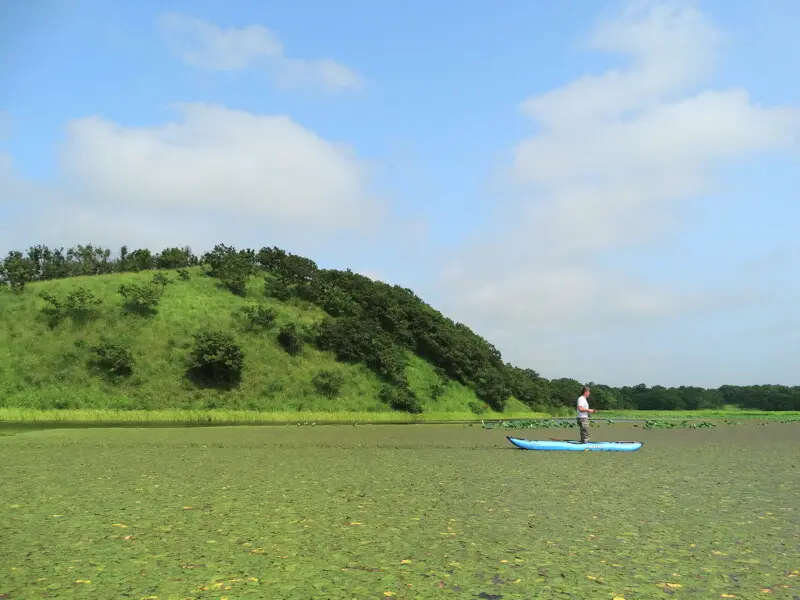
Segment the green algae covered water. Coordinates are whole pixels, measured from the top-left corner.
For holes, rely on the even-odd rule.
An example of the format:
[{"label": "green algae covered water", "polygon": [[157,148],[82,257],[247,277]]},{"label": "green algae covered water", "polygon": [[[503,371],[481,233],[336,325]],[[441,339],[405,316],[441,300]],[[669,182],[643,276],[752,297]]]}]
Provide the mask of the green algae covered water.
[{"label": "green algae covered water", "polygon": [[427,599],[448,598],[517,599],[798,598],[800,575],[800,473],[798,469],[800,424],[751,423],[705,430],[643,430],[622,424],[593,429],[593,440],[636,439],[646,442],[638,453],[530,452],[514,448],[505,438],[509,431],[461,425],[396,425],[300,427],[104,428],[20,431],[0,437],[0,598],[124,598]]}]

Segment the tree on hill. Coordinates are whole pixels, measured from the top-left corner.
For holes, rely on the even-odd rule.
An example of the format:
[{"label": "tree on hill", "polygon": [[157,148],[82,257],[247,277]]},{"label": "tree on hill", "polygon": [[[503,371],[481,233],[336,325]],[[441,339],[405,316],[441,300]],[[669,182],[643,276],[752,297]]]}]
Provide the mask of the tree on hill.
[{"label": "tree on hill", "polygon": [[550,403],[550,395],[549,382],[532,369],[523,369],[507,363],[505,368],[506,370],[506,376],[512,395],[530,407],[547,407]]},{"label": "tree on hill", "polygon": [[190,248],[188,246],[181,248],[175,247],[165,249],[155,257],[155,264],[157,269],[177,269],[190,267],[196,265],[198,260],[192,253]]},{"label": "tree on hill", "polygon": [[37,265],[29,258],[24,257],[20,251],[11,251],[5,259],[0,270],[0,283],[4,284],[9,286],[11,290],[18,293],[23,291],[26,285],[30,282],[36,280],[37,270]]},{"label": "tree on hill", "polygon": [[221,244],[217,244],[212,251],[204,254],[199,263],[208,266],[207,275],[218,278],[222,284],[234,294],[240,296],[245,296],[247,282],[255,270],[255,252],[249,249],[237,251],[232,247]]}]

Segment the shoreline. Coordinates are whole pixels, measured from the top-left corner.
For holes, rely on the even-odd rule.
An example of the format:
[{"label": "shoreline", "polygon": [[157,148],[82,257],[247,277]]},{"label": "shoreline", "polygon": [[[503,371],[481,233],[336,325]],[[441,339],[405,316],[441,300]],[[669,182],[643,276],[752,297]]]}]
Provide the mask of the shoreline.
[{"label": "shoreline", "polygon": [[199,410],[187,409],[153,410],[73,409],[47,409],[43,410],[12,408],[0,408],[0,425],[98,425],[173,425],[177,426],[192,425],[204,426],[217,425],[281,425],[314,424],[318,425],[339,424],[414,424],[480,423],[487,420],[492,421],[518,419],[545,419],[553,417],[546,413],[487,413],[480,415],[469,413],[439,413],[435,412],[415,414],[388,411],[380,412],[347,412],[299,411],[271,412],[212,409]]},{"label": "shoreline", "polygon": [[[124,410],[104,409],[33,409],[0,407],[0,426],[222,426],[245,425],[321,425],[424,424],[479,424],[483,422],[493,422],[527,420],[548,420],[571,421],[573,417],[539,412],[517,413],[447,413],[437,412],[413,414],[394,411],[372,412],[345,412],[301,411],[269,412],[217,409]],[[800,420],[800,411],[714,410],[684,411],[660,411],[610,410],[597,413],[593,420],[602,423],[607,420],[622,421],[715,419]]]}]

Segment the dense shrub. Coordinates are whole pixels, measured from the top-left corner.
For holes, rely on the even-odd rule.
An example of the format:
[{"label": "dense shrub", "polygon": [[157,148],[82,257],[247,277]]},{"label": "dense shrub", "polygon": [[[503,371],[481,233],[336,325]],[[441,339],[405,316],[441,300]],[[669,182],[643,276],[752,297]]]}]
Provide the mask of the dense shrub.
[{"label": "dense shrub", "polygon": [[[425,303],[409,289],[374,281],[353,271],[319,270],[311,280],[298,288],[299,293],[325,310],[329,315],[343,317],[342,322],[349,325],[369,322],[372,331],[368,334],[360,327],[342,343],[334,343],[321,339],[321,343],[336,351],[339,358],[345,360],[344,355],[352,354],[378,371],[400,381],[397,369],[388,365],[400,357],[399,350],[414,352],[442,370],[448,379],[454,379],[472,387],[481,398],[494,406],[503,406],[510,395],[510,387],[502,381],[506,378],[505,366],[497,349],[464,325],[448,319]],[[391,346],[396,350],[386,351]]]},{"label": "dense shrub", "polygon": [[[522,369],[508,364],[505,369],[506,373],[506,381],[514,397],[530,407],[539,406],[546,404],[550,401],[550,391],[547,380],[542,378],[537,372],[531,369]],[[574,390],[575,399],[580,392],[581,383],[577,382],[569,388]],[[593,404],[597,404],[596,397]]]},{"label": "dense shrub", "polygon": [[293,322],[282,327],[278,336],[278,342],[290,355],[298,355],[302,350],[304,343],[302,334]]},{"label": "dense shrub", "polygon": [[224,287],[228,289],[232,294],[242,297],[246,296],[246,288],[249,276],[248,272],[241,270],[230,270],[223,275],[220,280]]},{"label": "dense shrub", "polygon": [[266,270],[274,273],[283,259],[287,256],[286,251],[276,247],[262,247],[256,256],[256,261]]},{"label": "dense shrub", "polygon": [[42,308],[42,312],[48,325],[51,329],[57,327],[67,316],[64,305],[56,296],[47,292],[41,292],[40,297],[48,303]]},{"label": "dense shrub", "polygon": [[487,369],[478,372],[476,377],[475,390],[477,396],[488,404],[495,411],[502,412],[511,393],[502,372]]},{"label": "dense shrub", "polygon": [[228,264],[234,262],[238,259],[246,262],[250,256],[248,250],[237,251],[234,247],[223,244],[217,244],[211,251],[206,253],[201,257],[200,262],[208,275],[212,277],[220,277]]},{"label": "dense shrub", "polygon": [[160,292],[162,294],[167,285],[171,283],[171,280],[163,273],[156,273],[151,280],[151,284],[161,288]]},{"label": "dense shrub", "polygon": [[187,247],[181,248],[174,247],[165,249],[156,257],[155,263],[157,268],[164,269],[175,269],[188,267],[196,263],[196,259],[192,254],[191,250]]},{"label": "dense shrub", "polygon": [[65,306],[67,313],[73,321],[80,322],[85,322],[95,318],[99,315],[96,307],[102,304],[102,300],[98,298],[89,290],[83,287],[79,288],[69,293],[66,300]]},{"label": "dense shrub", "polygon": [[191,278],[190,273],[187,269],[184,268],[176,270],[179,277],[182,281],[187,281]]},{"label": "dense shrub", "polygon": [[234,294],[240,296],[245,296],[247,283],[255,268],[255,252],[249,249],[237,251],[232,247],[221,244],[217,244],[212,251],[204,254],[201,260],[208,275],[219,279],[223,286]]},{"label": "dense shrub", "polygon": [[18,251],[10,251],[0,266],[0,283],[9,285],[12,291],[20,294],[28,283],[36,279],[36,266],[34,262],[28,258],[24,257],[22,253]]},{"label": "dense shrub", "polygon": [[135,272],[151,270],[156,267],[156,258],[149,249],[138,249],[126,256],[126,262],[127,270]]},{"label": "dense shrub", "polygon": [[444,395],[447,385],[447,381],[442,379],[438,379],[431,384],[429,389],[431,397],[434,401],[440,398]]},{"label": "dense shrub", "polygon": [[190,374],[199,381],[210,385],[225,386],[236,384],[240,381],[244,362],[244,353],[232,334],[223,331],[205,330],[194,335],[195,342],[190,355],[189,370]]},{"label": "dense shrub", "polygon": [[280,280],[288,284],[298,284],[310,281],[315,275],[318,269],[315,262],[307,258],[290,254],[278,261],[273,270]]},{"label": "dense shrub", "polygon": [[85,323],[98,317],[98,311],[96,307],[101,304],[102,300],[98,298],[89,290],[83,287],[79,288],[69,293],[64,301],[45,291],[39,295],[48,303],[42,310],[48,324],[52,329],[67,318],[71,318],[76,323]]},{"label": "dense shrub", "polygon": [[97,367],[111,375],[122,376],[128,376],[132,374],[134,366],[134,360],[130,351],[126,348],[120,345],[106,341],[101,342],[89,348],[92,355],[90,359],[90,364]]},{"label": "dense shrub", "polygon": [[288,301],[292,296],[291,288],[283,280],[265,277],[264,292],[266,296],[281,301]]},{"label": "dense shrub", "polygon": [[351,363],[363,362],[383,378],[392,383],[405,383],[405,368],[407,364],[407,357],[404,350],[396,345],[389,334],[384,331],[375,320],[352,317],[333,318],[328,317],[317,323],[314,329],[314,341],[319,349],[334,352],[338,360]]},{"label": "dense shrub", "polygon": [[[70,274],[70,266],[62,249],[58,249],[53,251],[45,246],[38,245],[29,248],[27,254],[28,272],[32,275],[32,279],[37,281],[63,278]],[[14,256],[22,253],[9,252],[9,257]],[[3,267],[0,265],[0,280],[3,279],[2,275]]]},{"label": "dense shrub", "polygon": [[344,316],[355,316],[361,314],[360,307],[347,292],[337,287],[330,286],[322,279],[319,278],[312,281],[299,284],[295,288],[298,296],[307,301],[314,303],[330,315],[335,317]]},{"label": "dense shrub", "polygon": [[241,309],[246,318],[246,324],[245,328],[249,331],[262,330],[268,330],[273,326],[278,313],[273,309],[261,303],[246,306]]},{"label": "dense shrub", "polygon": [[154,283],[146,284],[122,284],[119,288],[119,293],[125,300],[124,306],[129,311],[145,315],[150,314],[155,314],[161,295],[161,289]]},{"label": "dense shrub", "polygon": [[385,385],[381,387],[380,395],[380,399],[391,407],[392,409],[411,413],[419,413],[423,412],[422,406],[415,394],[407,385],[399,385],[397,386]]},{"label": "dense shrub", "polygon": [[338,396],[345,382],[344,376],[335,371],[326,370],[322,370],[313,377],[312,382],[319,393],[327,397],[332,398]]},{"label": "dense shrub", "polygon": [[468,407],[469,405],[470,410],[473,414],[480,415],[486,413],[488,410],[488,405],[482,402],[478,401],[470,401]]}]

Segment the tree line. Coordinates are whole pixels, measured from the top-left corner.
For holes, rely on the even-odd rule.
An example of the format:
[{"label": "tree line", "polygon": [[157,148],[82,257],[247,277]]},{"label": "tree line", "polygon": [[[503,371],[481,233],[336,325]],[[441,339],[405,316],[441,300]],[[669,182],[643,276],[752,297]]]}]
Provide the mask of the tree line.
[{"label": "tree line", "polygon": [[[198,266],[230,293],[245,297],[247,283],[255,276],[264,277],[263,295],[284,301],[296,298],[313,303],[323,309],[327,316],[312,327],[300,331],[293,325],[280,333],[287,350],[306,342],[333,353],[339,361],[363,363],[384,381],[383,399],[396,408],[413,411],[422,410],[405,377],[408,350],[431,363],[442,380],[456,380],[471,388],[488,407],[501,412],[512,395],[533,409],[560,406],[572,407],[583,383],[567,378],[548,380],[534,370],[509,364],[492,344],[464,325],[442,315],[409,289],[372,280],[350,270],[322,269],[312,260],[276,247],[238,250],[222,243],[198,257],[187,247],[170,247],[156,254],[147,249],[129,250],[125,245],[114,256],[109,249],[88,244],[65,249],[36,245],[24,252],[11,250],[0,265],[0,284],[15,293],[23,293],[28,283],[46,280],[117,273],[175,269],[185,278],[187,268]],[[615,387],[591,382],[593,406],[604,409],[690,410],[719,408],[727,404],[762,410],[800,410],[800,387],[775,385],[739,386],[724,385],[714,390],[690,386],[672,387],[640,385]],[[144,310],[153,303],[158,286],[128,286],[120,291],[130,304]],[[249,306],[253,323],[274,318],[267,309]],[[59,302],[49,297],[51,305]]]}]

